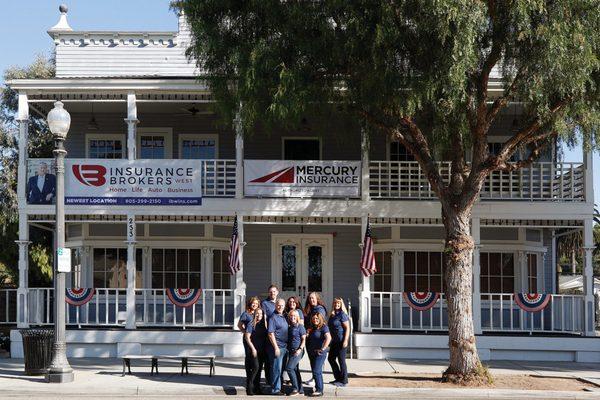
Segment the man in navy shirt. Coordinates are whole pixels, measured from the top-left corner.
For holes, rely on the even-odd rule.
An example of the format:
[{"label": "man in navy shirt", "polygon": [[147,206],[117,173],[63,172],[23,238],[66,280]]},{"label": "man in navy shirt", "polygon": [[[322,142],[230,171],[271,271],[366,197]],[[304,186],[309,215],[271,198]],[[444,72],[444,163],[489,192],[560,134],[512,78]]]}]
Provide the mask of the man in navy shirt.
[{"label": "man in navy shirt", "polygon": [[268,289],[268,297],[261,302],[261,307],[264,311],[267,322],[271,317],[275,311],[275,305],[279,292],[277,286],[271,285]]},{"label": "man in navy shirt", "polygon": [[273,395],[279,395],[283,394],[281,390],[281,376],[283,360],[287,354],[288,332],[288,323],[283,314],[285,307],[285,299],[277,299],[276,304],[275,311],[268,321],[268,338],[271,346],[267,345],[270,368],[271,390]]}]

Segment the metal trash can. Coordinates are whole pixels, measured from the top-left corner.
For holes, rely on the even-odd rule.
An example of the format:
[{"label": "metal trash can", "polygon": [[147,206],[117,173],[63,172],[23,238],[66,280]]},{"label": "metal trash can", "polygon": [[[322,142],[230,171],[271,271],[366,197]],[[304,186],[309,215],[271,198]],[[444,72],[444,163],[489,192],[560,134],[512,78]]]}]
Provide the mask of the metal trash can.
[{"label": "metal trash can", "polygon": [[41,375],[46,374],[51,361],[52,353],[52,349],[54,341],[54,331],[50,329],[29,328],[20,330],[23,340],[23,344],[25,371],[25,375]]}]

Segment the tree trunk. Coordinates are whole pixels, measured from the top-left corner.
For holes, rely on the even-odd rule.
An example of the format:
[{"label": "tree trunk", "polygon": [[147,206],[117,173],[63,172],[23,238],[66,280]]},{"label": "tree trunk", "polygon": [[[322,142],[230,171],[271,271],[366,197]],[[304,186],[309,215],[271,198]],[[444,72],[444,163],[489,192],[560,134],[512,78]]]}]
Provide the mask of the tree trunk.
[{"label": "tree trunk", "polygon": [[466,384],[476,383],[489,378],[481,365],[477,350],[473,323],[472,302],[472,283],[473,277],[472,260],[474,244],[470,233],[471,205],[461,208],[455,204],[448,206],[442,206],[442,216],[446,235],[445,242],[446,288],[445,292],[447,301],[448,314],[449,356],[449,366],[444,375],[445,380]]}]

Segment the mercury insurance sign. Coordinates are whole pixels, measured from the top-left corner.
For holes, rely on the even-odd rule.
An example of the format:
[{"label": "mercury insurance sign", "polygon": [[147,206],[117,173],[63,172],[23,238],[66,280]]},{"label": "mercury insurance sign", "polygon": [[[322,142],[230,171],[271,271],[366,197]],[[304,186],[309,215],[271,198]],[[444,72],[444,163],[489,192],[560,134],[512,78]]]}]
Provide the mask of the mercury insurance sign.
[{"label": "mercury insurance sign", "polygon": [[244,191],[246,196],[283,197],[306,197],[351,198],[360,196],[361,161],[302,161],[280,160],[244,160],[244,178],[245,184]]}]

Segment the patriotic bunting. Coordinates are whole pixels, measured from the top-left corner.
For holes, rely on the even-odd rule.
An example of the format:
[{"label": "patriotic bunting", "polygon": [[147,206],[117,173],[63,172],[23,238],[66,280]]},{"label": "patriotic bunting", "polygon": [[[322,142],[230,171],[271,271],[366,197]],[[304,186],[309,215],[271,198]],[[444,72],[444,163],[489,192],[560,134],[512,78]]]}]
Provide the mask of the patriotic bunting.
[{"label": "patriotic bunting", "polygon": [[167,296],[173,305],[180,307],[189,307],[195,304],[199,299],[201,295],[201,289],[194,289],[170,288],[166,290]]},{"label": "patriotic bunting", "polygon": [[529,312],[537,312],[542,310],[549,304],[551,297],[549,294],[529,293],[514,293],[514,299],[517,305],[523,310]]},{"label": "patriotic bunting", "polygon": [[81,306],[87,303],[94,297],[95,293],[95,288],[67,288],[66,291],[65,301],[69,304],[75,306]]},{"label": "patriotic bunting", "polygon": [[236,214],[234,221],[233,229],[231,238],[230,247],[230,251],[228,263],[230,274],[235,275],[240,269],[240,247],[237,216]]},{"label": "patriotic bunting", "polygon": [[363,276],[368,277],[376,273],[377,270],[376,265],[373,242],[371,227],[369,222],[367,220],[367,224],[363,243],[361,259],[360,266]]},{"label": "patriotic bunting", "polygon": [[426,311],[432,308],[437,302],[439,298],[439,292],[403,292],[403,296],[404,300],[413,310],[420,311]]}]

